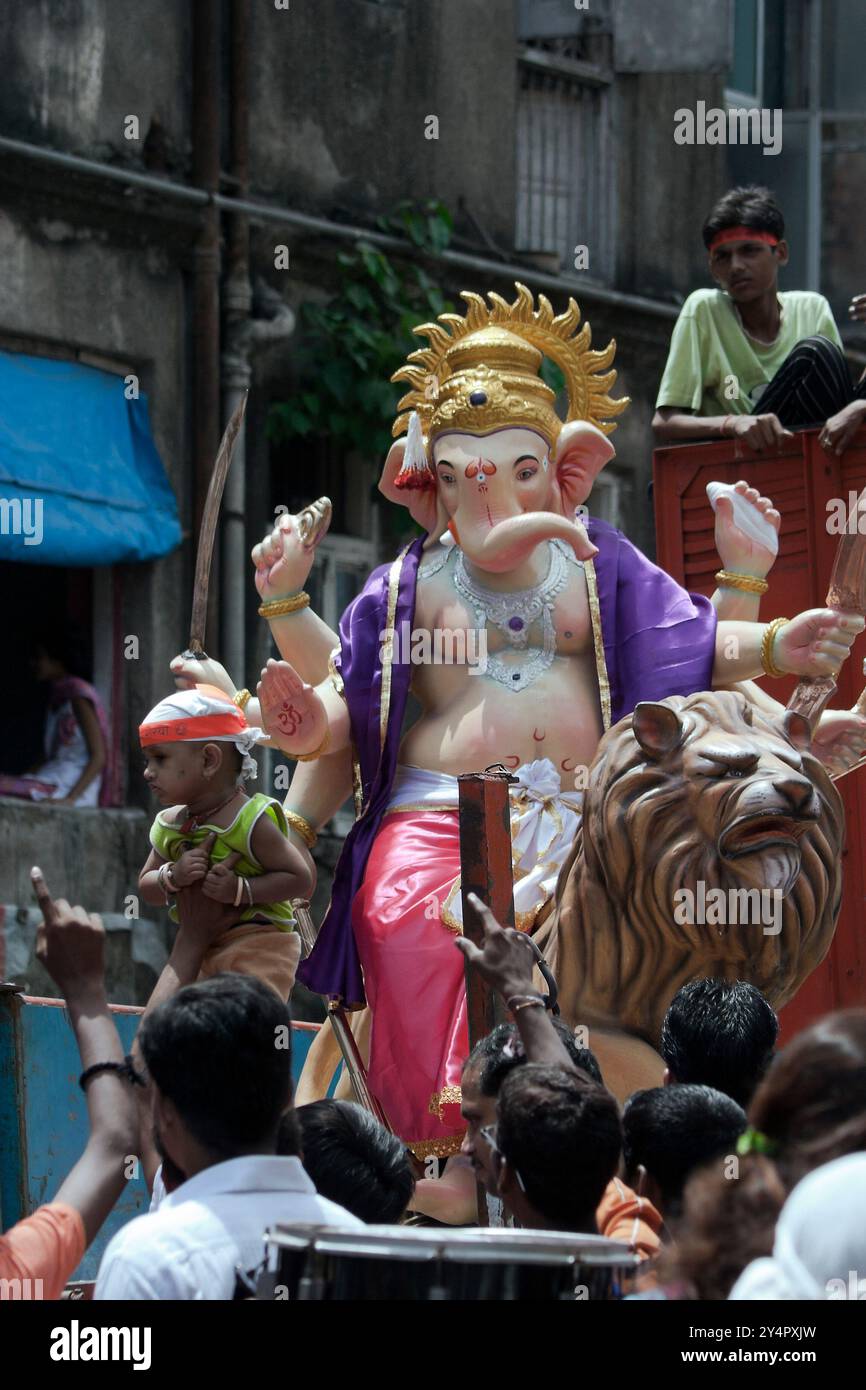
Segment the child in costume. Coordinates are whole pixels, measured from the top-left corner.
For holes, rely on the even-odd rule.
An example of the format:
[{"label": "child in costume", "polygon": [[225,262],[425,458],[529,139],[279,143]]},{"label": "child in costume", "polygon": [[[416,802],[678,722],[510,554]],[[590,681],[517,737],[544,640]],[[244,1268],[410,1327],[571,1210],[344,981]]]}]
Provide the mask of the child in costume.
[{"label": "child in costume", "polygon": [[164,806],[149,831],[152,850],[139,875],[140,893],[149,904],[170,905],[170,917],[177,922],[176,892],[198,882],[205,896],[237,908],[237,922],[216,939],[204,956],[201,979],[225,971],[256,975],[287,1000],[293,985],[301,948],[291,899],[308,896],[312,887],[306,863],[287,837],[287,823],[280,803],[262,794],[247,796],[241,782],[258,774],[250,749],[266,735],[259,729],[250,727],[240,709],[215,687],[200,686],[170,695],[150,712],[138,730],[145,757],[145,779]]}]

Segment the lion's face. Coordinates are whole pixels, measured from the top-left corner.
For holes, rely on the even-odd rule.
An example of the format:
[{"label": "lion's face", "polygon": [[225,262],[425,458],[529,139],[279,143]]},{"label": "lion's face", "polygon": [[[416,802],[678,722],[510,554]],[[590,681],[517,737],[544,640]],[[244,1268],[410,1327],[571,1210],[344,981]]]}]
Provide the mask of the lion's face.
[{"label": "lion's face", "polygon": [[[639,1031],[655,1046],[662,1015],[677,988],[688,980],[710,975],[751,981],[778,1005],[785,1003],[828,951],[841,899],[840,855],[844,826],[841,800],[822,765],[808,752],[808,725],[795,714],[776,722],[735,691],[717,691],[642,704],[603,737],[589,776],[581,835],[559,883],[556,955],[565,1015],[603,1014]],[[772,900],[776,918],[770,931],[763,917],[736,915],[733,908]],[[728,911],[679,914],[684,889],[692,903],[706,904],[711,893]]]},{"label": "lion's face", "polygon": [[[755,730],[750,716],[739,734],[691,723],[693,716],[678,716],[672,711],[678,737],[679,769],[675,749],[670,756],[670,774],[683,780],[683,808],[718,858],[717,876],[720,886],[742,886],[789,892],[801,871],[801,838],[821,818],[821,797],[804,770],[803,753],[776,730],[766,728]],[[632,723],[637,742],[641,742],[642,713],[639,706]]]}]

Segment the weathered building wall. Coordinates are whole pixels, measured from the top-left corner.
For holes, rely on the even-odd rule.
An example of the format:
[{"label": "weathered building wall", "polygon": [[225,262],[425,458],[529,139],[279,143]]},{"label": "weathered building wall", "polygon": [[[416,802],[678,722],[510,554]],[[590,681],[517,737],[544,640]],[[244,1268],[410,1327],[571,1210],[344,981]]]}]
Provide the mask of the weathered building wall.
[{"label": "weathered building wall", "polygon": [[[293,207],[377,216],[404,199],[441,198],[455,208],[463,198],[473,213],[506,248],[513,234],[515,62],[514,0],[438,0],[437,4],[400,3],[374,4],[367,0],[294,0],[287,12],[260,5],[254,11],[251,140],[253,185],[260,191]],[[430,115],[438,119],[438,139],[425,138],[425,121]]]},{"label": "weathered building wall", "polygon": [[31,994],[55,997],[59,991],[35,955],[36,935],[41,914],[35,906],[29,869],[38,863],[53,894],[102,914],[106,933],[106,974],[108,997],[113,1003],[145,1003],[166,961],[168,940],[166,914],[136,899],[138,872],[148,853],[149,818],[142,811],[79,809],[32,805],[0,797],[0,982],[13,981]]},{"label": "weathered building wall", "polygon": [[141,157],[141,144],[124,139],[124,118],[131,114],[138,115],[143,138],[155,119],[161,128],[170,162],[184,156],[188,142],[190,66],[189,5],[168,0],[135,0],[135,4],[118,4],[116,0],[28,0],[27,4],[9,4],[0,9],[0,58],[4,80],[0,84],[0,128],[3,134],[111,162],[125,158],[133,164]]},{"label": "weathered building wall", "polygon": [[683,107],[693,110],[700,99],[709,107],[723,105],[723,80],[721,75],[646,73],[634,76],[620,74],[615,81],[615,137],[618,210],[616,229],[616,288],[668,302],[681,302],[692,290],[708,283],[706,257],[700,229],[708,212],[728,184],[725,147],[677,145],[674,141],[674,112]]}]

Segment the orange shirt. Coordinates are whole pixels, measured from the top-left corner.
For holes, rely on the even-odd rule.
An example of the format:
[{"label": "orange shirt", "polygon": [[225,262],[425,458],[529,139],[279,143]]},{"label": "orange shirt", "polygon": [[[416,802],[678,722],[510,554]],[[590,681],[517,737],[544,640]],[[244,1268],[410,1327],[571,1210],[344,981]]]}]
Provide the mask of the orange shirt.
[{"label": "orange shirt", "polygon": [[615,1176],[609,1183],[596,1213],[598,1230],[601,1235],[627,1243],[641,1258],[646,1259],[656,1255],[660,1248],[661,1215],[649,1200],[639,1196]]},{"label": "orange shirt", "polygon": [[0,1237],[0,1281],[14,1281],[10,1287],[8,1282],[0,1283],[0,1298],[42,1299],[51,1300],[58,1299],[85,1252],[86,1242],[83,1222],[78,1210],[61,1203],[50,1203],[40,1207],[29,1217],[25,1218]]}]

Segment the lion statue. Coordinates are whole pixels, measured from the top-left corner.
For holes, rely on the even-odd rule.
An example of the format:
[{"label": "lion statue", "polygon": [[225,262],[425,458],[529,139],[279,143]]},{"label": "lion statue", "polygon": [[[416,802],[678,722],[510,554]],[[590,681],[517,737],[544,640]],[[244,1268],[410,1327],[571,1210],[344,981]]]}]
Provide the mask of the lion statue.
[{"label": "lion statue", "polygon": [[722,690],[640,704],[603,737],[589,774],[582,826],[557,883],[556,908],[538,937],[559,984],[561,1011],[572,1026],[587,1024],[608,1083],[618,1095],[661,1082],[665,1066],[656,1051],[665,1012],[677,989],[701,976],[748,980],[777,1008],[789,1001],[830,948],[841,902],[844,817],[841,800],[821,763],[810,754],[808,722],[790,711],[779,721],[757,709],[740,692]]}]

